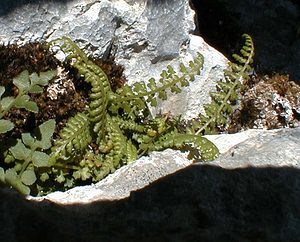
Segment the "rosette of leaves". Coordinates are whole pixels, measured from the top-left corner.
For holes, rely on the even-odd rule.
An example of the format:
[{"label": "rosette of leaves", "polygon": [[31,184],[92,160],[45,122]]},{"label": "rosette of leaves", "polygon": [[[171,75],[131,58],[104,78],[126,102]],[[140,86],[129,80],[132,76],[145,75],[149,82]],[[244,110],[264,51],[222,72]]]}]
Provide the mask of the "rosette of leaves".
[{"label": "rosette of leaves", "polygon": [[[1,147],[1,151],[3,151],[4,161],[0,168],[0,181],[14,188],[24,194],[30,194],[30,187],[37,181],[37,168],[48,166],[49,155],[43,152],[51,147],[51,140],[55,125],[55,120],[50,120],[39,126],[34,137],[28,133],[24,133],[21,135],[21,139],[16,140],[15,143],[6,150]],[[4,134],[14,128],[14,124],[11,120],[4,119],[5,114],[9,112],[12,107],[25,109],[28,111],[37,113],[39,110],[37,104],[33,101],[30,100],[29,93],[39,93],[43,92],[43,87],[56,75],[56,71],[49,71],[29,74],[28,70],[25,70],[12,80],[17,89],[17,94],[15,97],[6,95],[5,87],[0,86],[0,133]]]}]

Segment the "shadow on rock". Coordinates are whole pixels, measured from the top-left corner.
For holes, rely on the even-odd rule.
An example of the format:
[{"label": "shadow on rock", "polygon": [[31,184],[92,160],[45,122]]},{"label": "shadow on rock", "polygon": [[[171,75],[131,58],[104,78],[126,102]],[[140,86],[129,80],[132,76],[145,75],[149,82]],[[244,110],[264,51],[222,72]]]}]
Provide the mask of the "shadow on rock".
[{"label": "shadow on rock", "polygon": [[253,168],[226,170],[215,166],[205,165],[193,165],[176,173],[163,178],[142,189],[131,193],[130,198],[116,201],[97,202],[90,204],[78,204],[63,206],[45,201],[41,202],[29,201],[12,191],[5,188],[0,189],[1,226],[0,232],[2,241],[124,241],[265,241],[300,241],[300,171],[293,168]]}]

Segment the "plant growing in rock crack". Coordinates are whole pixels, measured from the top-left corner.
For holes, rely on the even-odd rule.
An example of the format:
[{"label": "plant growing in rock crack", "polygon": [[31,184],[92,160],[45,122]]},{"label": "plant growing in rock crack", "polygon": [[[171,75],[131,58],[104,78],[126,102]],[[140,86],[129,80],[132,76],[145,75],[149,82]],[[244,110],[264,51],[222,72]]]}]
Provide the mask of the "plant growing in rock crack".
[{"label": "plant growing in rock crack", "polygon": [[162,73],[158,84],[154,79],[150,79],[147,84],[143,83],[136,83],[131,87],[127,85],[112,92],[107,76],[104,72],[87,57],[70,39],[63,37],[49,43],[49,46],[59,46],[66,56],[66,60],[71,63],[91,86],[90,101],[89,107],[83,112],[77,114],[69,120],[60,133],[60,139],[55,140],[50,157],[50,164],[54,167],[51,171],[57,182],[62,183],[66,186],[73,185],[76,179],[98,181],[121,166],[129,163],[141,156],[155,150],[161,150],[169,147],[185,150],[188,145],[200,150],[196,159],[209,160],[214,159],[218,153],[217,148],[206,138],[196,135],[180,133],[172,122],[165,117],[157,117],[148,121],[144,121],[149,113],[147,103],[156,107],[156,98],[167,99],[167,91],[177,93],[198,75],[203,64],[203,58],[200,53],[195,60],[190,62],[188,67],[181,65],[181,71],[178,75],[170,65]]},{"label": "plant growing in rock crack", "polygon": [[[66,37],[59,38],[49,43],[49,48],[59,46],[66,56],[66,60],[91,86],[89,106],[82,112],[78,112],[75,116],[71,117],[59,133],[59,137],[53,140],[51,139],[55,124],[54,120],[50,120],[41,125],[34,136],[25,133],[16,143],[4,152],[5,162],[10,164],[15,162],[15,167],[5,170],[0,168],[0,179],[26,194],[30,192],[41,195],[57,189],[66,189],[85,181],[98,181],[113,172],[121,166],[127,164],[152,151],[161,150],[171,148],[190,151],[190,157],[197,160],[211,160],[216,158],[218,154],[216,146],[200,134],[203,130],[207,131],[211,130],[219,124],[224,124],[225,114],[230,112],[230,103],[237,97],[236,92],[241,78],[246,75],[253,57],[253,45],[250,37],[246,35],[246,43],[241,52],[242,56],[235,56],[239,64],[231,64],[231,70],[225,73],[226,82],[218,82],[218,93],[211,93],[212,104],[205,107],[206,115],[185,132],[179,131],[177,127],[177,121],[171,119],[166,116],[161,116],[150,119],[148,105],[157,106],[157,98],[164,100],[168,98],[168,92],[179,93],[183,87],[188,86],[200,72],[203,65],[203,56],[200,54],[186,66],[182,64],[178,73],[170,66],[162,72],[159,80],[150,79],[147,83],[135,83],[132,87],[125,85],[114,92],[111,88],[108,78],[101,68],[88,58],[84,52],[72,41]],[[30,78],[26,80],[26,88],[17,83],[20,93],[31,90],[34,83]],[[36,111],[32,102],[30,111]],[[7,126],[4,131],[12,128]],[[23,98],[27,103],[29,98]]]},{"label": "plant growing in rock crack", "polygon": [[251,64],[253,63],[254,51],[254,45],[252,39],[247,33],[242,36],[245,38],[245,43],[240,51],[240,55],[234,53],[233,58],[235,59],[236,63],[229,62],[229,68],[224,71],[225,80],[221,80],[217,82],[217,92],[210,92],[210,96],[212,100],[211,103],[204,105],[205,114],[200,114],[199,119],[191,121],[191,127],[188,128],[187,132],[193,134],[207,134],[218,133],[222,130],[226,128],[225,126],[229,123],[229,118],[233,111],[233,106],[238,99],[239,90],[242,86],[242,81],[248,80],[250,78],[249,74],[252,70]]},{"label": "plant growing in rock crack", "polygon": [[47,173],[42,173],[41,170],[37,170],[40,168],[48,167],[49,165],[48,161],[50,157],[45,151],[51,147],[51,142],[52,136],[54,132],[55,126],[55,120],[52,119],[45,122],[39,126],[36,132],[33,137],[30,133],[22,133],[22,139],[17,139],[17,143],[8,150],[5,160],[6,163],[9,164],[14,162],[14,167],[10,168],[5,171],[0,166],[0,180],[5,183],[12,186],[17,190],[24,194],[29,194],[30,190],[29,186],[33,185],[37,179],[37,174],[40,175],[40,179],[43,180],[48,177]]}]

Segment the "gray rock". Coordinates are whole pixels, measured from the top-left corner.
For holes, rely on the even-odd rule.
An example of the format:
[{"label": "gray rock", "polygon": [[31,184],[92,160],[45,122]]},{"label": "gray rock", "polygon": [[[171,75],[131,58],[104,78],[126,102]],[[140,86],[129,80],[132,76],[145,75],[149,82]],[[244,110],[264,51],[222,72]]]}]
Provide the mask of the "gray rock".
[{"label": "gray rock", "polygon": [[198,51],[204,55],[204,65],[201,75],[187,88],[179,95],[171,96],[168,102],[160,103],[157,109],[152,110],[153,115],[159,112],[170,112],[175,115],[182,114],[184,118],[196,117],[199,112],[203,112],[202,104],[209,102],[209,91],[214,90],[216,81],[223,77],[223,70],[227,65],[227,59],[221,54],[206,44],[202,38],[189,34],[194,30],[195,26],[193,21],[194,13],[189,6],[188,0],[172,1],[125,1],[121,0],[113,1],[104,0],[100,1],[93,0],[85,1],[76,0],[72,1],[28,2],[19,3],[14,1],[0,3],[0,8],[5,10],[0,15],[0,22],[4,24],[0,31],[0,41],[6,44],[8,42],[21,44],[31,41],[49,40],[66,35],[72,39],[88,53],[96,57],[114,56],[117,63],[124,66],[125,70],[124,74],[131,84],[138,81],[146,81],[152,77],[158,80],[161,72],[169,63],[177,70],[180,62],[186,63],[195,57]]},{"label": "gray rock", "polygon": [[[65,192],[55,192],[43,197],[27,197],[31,200],[41,201],[45,199],[53,202],[62,204],[83,203],[88,203],[103,200],[109,200],[122,199],[128,197],[131,192],[145,187],[157,180],[184,168],[192,164],[192,161],[187,159],[187,154],[169,149],[161,152],[152,152],[149,157],[143,157],[133,163],[121,168],[98,183],[87,186],[76,187]],[[250,130],[240,133],[205,136],[210,140],[219,148],[220,152],[219,158],[207,164],[219,166],[223,168],[230,169],[252,167],[264,167],[268,166],[277,167],[289,166],[299,168],[300,164],[300,143],[298,139],[300,135],[300,128],[295,129],[285,129],[265,131],[259,130]],[[278,149],[278,147],[286,147],[283,149]]]},{"label": "gray rock", "polygon": [[173,173],[192,164],[191,160],[186,159],[186,154],[179,151],[175,151],[170,149],[160,152],[152,152],[149,157],[142,157],[138,160],[126,166],[122,167],[112,174],[98,183],[86,186],[79,186],[64,192],[55,192],[43,197],[33,197],[29,196],[28,199],[37,201],[48,200],[53,202],[62,204],[85,203],[104,200],[116,200],[131,196],[130,192],[140,189],[147,186],[151,183],[163,177]]},{"label": "gray rock", "polygon": [[[282,167],[288,166],[300,169],[300,143],[299,139],[300,135],[300,128],[296,128],[294,129],[282,129],[256,132],[252,134],[253,136],[241,143],[234,146],[215,160],[210,163],[211,164],[217,165],[223,168],[230,169],[253,167]],[[222,135],[219,138],[221,139]]]}]

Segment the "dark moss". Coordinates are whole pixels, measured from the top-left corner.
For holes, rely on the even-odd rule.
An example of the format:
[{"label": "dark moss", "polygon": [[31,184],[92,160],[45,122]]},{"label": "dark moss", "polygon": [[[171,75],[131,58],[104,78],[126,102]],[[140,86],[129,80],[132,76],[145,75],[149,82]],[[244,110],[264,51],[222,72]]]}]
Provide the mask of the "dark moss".
[{"label": "dark moss", "polygon": [[[57,99],[53,100],[49,97],[46,86],[43,93],[35,94],[30,94],[31,99],[36,102],[39,108],[40,112],[36,113],[31,113],[24,109],[13,108],[6,114],[5,118],[9,119],[14,122],[15,127],[12,131],[0,136],[0,140],[3,142],[9,138],[19,138],[22,132],[33,132],[34,128],[49,119],[55,119],[57,124],[54,136],[56,137],[59,131],[64,125],[69,118],[79,112],[83,111],[88,103],[88,95],[91,87],[78,75],[76,70],[66,63],[62,63],[56,59],[53,53],[49,51],[44,43],[29,43],[22,46],[18,46],[14,44],[4,46],[0,46],[0,85],[6,88],[5,96],[16,96],[18,91],[13,84],[13,78],[23,71],[28,69],[29,73],[37,72],[37,73],[52,69],[57,69],[58,66],[64,68],[66,74],[66,78],[72,80],[75,89],[69,89],[63,94],[58,95]],[[122,86],[125,82],[125,78],[122,76],[123,72],[123,68],[115,64],[113,60],[105,60],[96,59],[95,61],[107,74],[112,86],[113,90]]]}]

